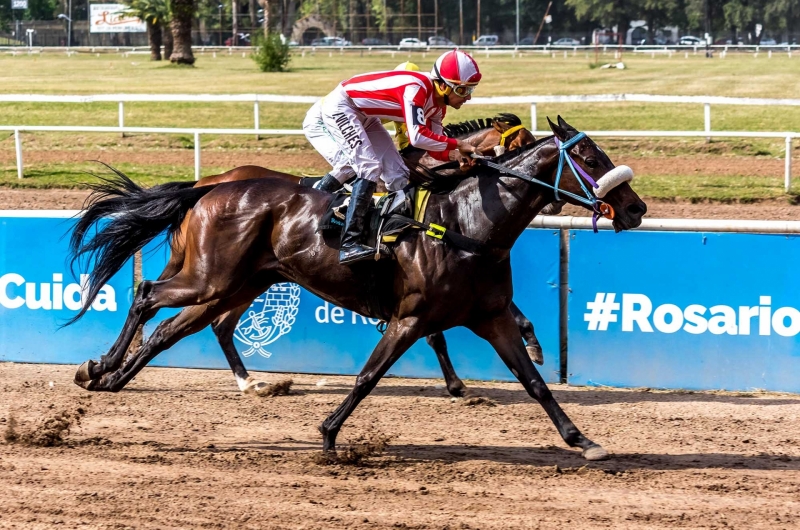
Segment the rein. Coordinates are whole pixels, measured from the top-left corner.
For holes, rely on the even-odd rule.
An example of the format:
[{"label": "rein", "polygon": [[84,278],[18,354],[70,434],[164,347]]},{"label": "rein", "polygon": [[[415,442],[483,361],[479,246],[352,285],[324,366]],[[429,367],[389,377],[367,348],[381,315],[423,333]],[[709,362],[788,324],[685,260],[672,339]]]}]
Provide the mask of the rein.
[{"label": "rein", "polygon": [[[593,211],[593,231],[597,232],[597,221],[600,216],[613,219],[614,212],[610,205],[600,200],[586,188],[584,180],[595,189],[599,188],[597,182],[578,165],[574,162],[568,152],[573,146],[586,137],[585,132],[581,132],[566,142],[562,142],[554,136],[555,143],[559,151],[558,167],[554,185],[545,182],[494,162],[478,155],[473,155],[479,164],[489,167],[507,175],[554,190],[555,199],[560,201],[560,193],[590,207]],[[577,195],[559,188],[564,168],[565,161],[576,178],[585,196]]]}]

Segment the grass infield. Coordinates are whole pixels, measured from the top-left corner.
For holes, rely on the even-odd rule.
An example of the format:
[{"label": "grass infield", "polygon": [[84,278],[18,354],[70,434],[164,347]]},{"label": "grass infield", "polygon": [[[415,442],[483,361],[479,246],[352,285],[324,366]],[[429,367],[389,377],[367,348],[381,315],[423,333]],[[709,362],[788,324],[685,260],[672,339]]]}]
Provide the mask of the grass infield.
[{"label": "grass infield", "polygon": [[[120,93],[255,93],[324,95],[344,78],[362,72],[392,68],[401,61],[412,60],[426,70],[436,56],[430,53],[369,54],[326,52],[293,56],[290,73],[261,74],[248,56],[200,53],[195,68],[148,62],[148,55],[101,54],[0,56],[3,79],[0,93],[81,94]],[[779,98],[792,98],[800,94],[800,77],[796,74],[800,57],[730,54],[724,59],[678,54],[673,57],[625,54],[626,70],[590,68],[594,54],[570,53],[553,56],[527,55],[520,57],[476,55],[485,77],[476,95],[637,93]],[[782,160],[785,154],[783,140],[729,140],[706,143],[701,139],[654,139],[645,141],[601,139],[597,141],[615,158],[641,160],[642,169],[637,171],[637,189],[646,197],[725,201],[771,199],[784,196],[783,181]],[[0,186],[63,187],[82,186],[98,168],[79,156],[103,160],[103,153],[114,152],[118,167],[145,184],[193,177],[192,138],[184,136],[142,135],[122,139],[117,135],[85,134],[26,133],[23,138],[26,179],[17,181],[13,136],[0,135]],[[546,128],[545,117],[560,114],[579,129],[700,130],[703,126],[703,105],[622,103],[618,104],[538,104],[538,129]],[[125,122],[128,126],[252,128],[252,103],[126,103]],[[312,150],[302,137],[256,140],[250,137],[203,137],[203,152],[232,154],[224,163],[203,162],[204,175],[227,170],[239,155],[251,159],[269,153],[272,168],[297,172],[320,172],[319,160],[311,161]],[[0,104],[0,122],[4,125],[118,125],[116,103],[69,104]],[[716,105],[712,107],[712,129],[719,130],[782,131],[798,129],[800,107],[741,107]],[[261,103],[260,121],[263,128],[299,128],[307,105]],[[529,106],[467,106],[459,111],[450,110],[447,121],[457,121],[514,111],[530,126]],[[676,162],[669,172],[646,162],[666,158]],[[178,160],[158,164],[158,156],[183,151],[187,153]],[[752,171],[754,160],[771,171]],[[297,155],[287,164],[279,157],[286,153]],[[600,62],[615,62],[611,54],[599,57]],[[63,161],[52,159],[59,152],[69,153]],[[694,157],[702,157],[703,164],[693,164]]]}]

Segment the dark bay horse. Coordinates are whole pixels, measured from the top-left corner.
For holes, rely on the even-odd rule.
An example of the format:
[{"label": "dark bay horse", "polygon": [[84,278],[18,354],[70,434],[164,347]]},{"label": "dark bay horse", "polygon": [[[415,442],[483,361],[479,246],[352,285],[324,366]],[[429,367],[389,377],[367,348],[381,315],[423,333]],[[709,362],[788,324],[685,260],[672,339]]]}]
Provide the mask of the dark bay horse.
[{"label": "dark bay horse", "polygon": [[[494,155],[494,147],[500,145],[509,150],[514,150],[532,143],[536,140],[531,133],[523,127],[520,119],[514,114],[501,114],[495,117],[447,125],[444,130],[447,136],[461,139],[476,147],[479,153],[485,155]],[[235,346],[233,337],[240,318],[250,306],[251,300],[225,313],[212,322],[211,327],[226,358],[235,376],[240,390],[245,393],[257,392],[267,386],[266,382],[256,379],[249,374]],[[256,166],[240,166],[222,174],[205,177],[199,180],[193,187],[208,186],[226,182],[263,178],[278,178],[299,184],[301,177]],[[434,333],[425,338],[435,352],[442,371],[448,393],[453,396],[459,397],[464,395],[466,387],[455,371],[449,356],[444,333]],[[534,331],[533,325],[512,301],[510,309],[514,315],[531,359],[538,364],[543,364],[543,351]],[[170,259],[158,280],[168,280],[181,269],[184,259],[184,240],[175,236],[170,243]],[[411,150],[405,153],[416,163],[428,168],[434,167],[442,163],[420,150]],[[188,214],[184,226],[188,221]],[[176,236],[183,232],[178,231]]]},{"label": "dark bay horse", "polygon": [[[555,400],[525,350],[518,327],[509,309],[512,297],[510,249],[537,213],[555,197],[552,189],[565,157],[589,183],[595,181],[601,200],[577,176],[561,178],[558,192],[572,203],[614,213],[613,224],[616,231],[638,227],[647,207],[623,179],[609,185],[619,173],[602,149],[559,117],[559,125],[549,123],[555,135],[496,159],[497,167],[478,166],[474,174],[460,181],[451,193],[432,196],[424,219],[482,243],[484,252],[466,252],[416,230],[401,234],[394,248],[396,260],[340,265],[335,245],[330,246],[317,228],[332,196],[279,179],[225,183],[212,187],[180,189],[146,200],[125,205],[126,186],[136,186],[129,180],[120,181],[119,197],[113,199],[118,214],[95,232],[85,232],[80,252],[96,257],[82,317],[104,284],[138,249],[167,229],[182,231],[187,253],[181,270],[168,280],[141,282],[119,338],[100,362],[88,361],[79,367],[74,381],[90,391],[119,391],[154,357],[184,337],[204,328],[225,312],[244,304],[276,283],[290,281],[341,307],[389,322],[384,333],[343,403],[322,423],[323,450],[335,450],[336,436],[347,418],[393,364],[419,338],[462,325],[489,342],[530,395],[540,403],[569,447],[580,447],[588,460],[607,458],[607,452],[580,432]],[[160,323],[148,340],[129,359],[124,356],[137,328],[165,307],[183,307],[179,314]],[[187,225],[180,224],[190,207],[193,213]],[[90,208],[111,209],[101,201]]]}]

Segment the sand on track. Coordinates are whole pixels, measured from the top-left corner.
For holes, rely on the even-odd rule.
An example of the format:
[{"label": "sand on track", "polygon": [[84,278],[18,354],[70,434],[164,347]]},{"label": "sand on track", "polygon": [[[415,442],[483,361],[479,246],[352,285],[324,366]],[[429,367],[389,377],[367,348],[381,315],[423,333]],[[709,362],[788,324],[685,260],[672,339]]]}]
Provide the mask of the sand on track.
[{"label": "sand on track", "polygon": [[234,528],[616,528],[797,528],[800,524],[800,396],[775,394],[697,393],[553,386],[555,397],[582,431],[614,454],[609,461],[588,463],[563,443],[541,408],[526,395],[519,384],[468,382],[472,394],[489,397],[497,406],[466,406],[449,398],[437,380],[386,378],[355,412],[339,435],[340,447],[364,433],[394,436],[386,451],[358,466],[317,464],[321,439],[315,427],[341,402],[353,383],[353,377],[263,374],[270,381],[293,378],[293,394],[268,399],[241,396],[227,371],[146,368],[128,388],[117,394],[89,393],[71,384],[75,366],[0,363],[0,433],[14,416],[20,432],[62,411],[86,410],[80,425],[70,431],[63,446],[41,447],[0,443],[0,528]]}]

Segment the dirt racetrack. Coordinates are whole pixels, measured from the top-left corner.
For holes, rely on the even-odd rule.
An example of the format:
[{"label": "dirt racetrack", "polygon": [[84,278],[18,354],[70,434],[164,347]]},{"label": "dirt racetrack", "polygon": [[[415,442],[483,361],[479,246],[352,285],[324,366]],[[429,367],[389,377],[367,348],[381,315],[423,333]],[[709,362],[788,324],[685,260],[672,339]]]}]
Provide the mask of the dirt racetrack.
[{"label": "dirt racetrack", "polygon": [[[357,465],[321,462],[318,425],[341,401],[354,381],[352,377],[264,374],[272,382],[290,377],[295,381],[290,395],[267,398],[241,396],[229,372],[148,368],[120,394],[91,394],[71,384],[75,367],[0,363],[0,431],[15,443],[0,443],[0,528],[434,528],[438,529],[517,528],[799,528],[800,520],[800,395],[662,392],[553,386],[555,395],[577,426],[612,453],[611,460],[589,463],[563,444],[547,417],[518,384],[468,382],[473,395],[488,397],[496,406],[451,401],[437,380],[385,379],[361,405],[340,434],[340,450],[359,437],[392,437],[386,450]],[[80,417],[59,446],[40,446],[54,441],[69,417]]]}]

